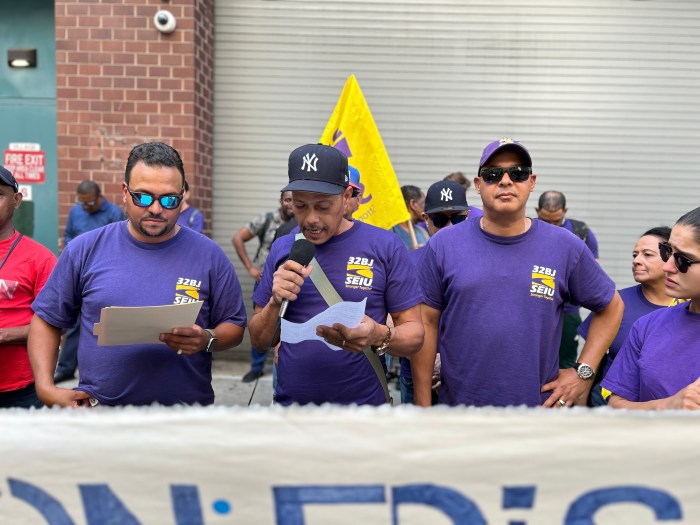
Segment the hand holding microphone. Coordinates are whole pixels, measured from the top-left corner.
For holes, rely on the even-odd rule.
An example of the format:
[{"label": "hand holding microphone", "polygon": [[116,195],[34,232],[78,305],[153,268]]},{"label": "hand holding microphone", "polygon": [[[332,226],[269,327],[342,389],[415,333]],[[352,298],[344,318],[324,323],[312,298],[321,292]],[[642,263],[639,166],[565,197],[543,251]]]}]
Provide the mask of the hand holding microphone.
[{"label": "hand holding microphone", "polygon": [[[304,267],[308,265],[314,257],[315,253],[315,245],[306,239],[299,239],[294,242],[290,251],[289,260],[297,262]],[[279,317],[283,318],[286,312],[289,303],[289,299],[284,299],[282,302],[279,313]]]}]

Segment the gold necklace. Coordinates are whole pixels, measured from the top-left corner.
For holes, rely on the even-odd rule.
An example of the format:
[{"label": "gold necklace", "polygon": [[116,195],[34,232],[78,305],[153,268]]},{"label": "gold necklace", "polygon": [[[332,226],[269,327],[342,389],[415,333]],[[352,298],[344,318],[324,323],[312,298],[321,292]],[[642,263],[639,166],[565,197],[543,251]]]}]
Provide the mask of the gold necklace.
[{"label": "gold necklace", "polygon": [[[519,233],[521,234],[525,233],[527,230],[527,219],[526,216],[523,220],[523,228],[521,232]],[[483,216],[480,219],[480,226],[481,230],[486,231],[487,231],[484,225],[485,224],[485,220]]]}]

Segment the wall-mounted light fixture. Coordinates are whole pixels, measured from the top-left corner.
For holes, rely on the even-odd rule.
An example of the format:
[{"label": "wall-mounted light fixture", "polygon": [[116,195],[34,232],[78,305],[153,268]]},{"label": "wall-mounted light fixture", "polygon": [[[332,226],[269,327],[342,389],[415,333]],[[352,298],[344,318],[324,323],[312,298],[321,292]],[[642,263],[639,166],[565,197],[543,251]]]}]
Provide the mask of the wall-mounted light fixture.
[{"label": "wall-mounted light fixture", "polygon": [[8,49],[7,55],[8,61],[8,65],[13,68],[33,68],[37,66],[37,49],[27,49]]}]

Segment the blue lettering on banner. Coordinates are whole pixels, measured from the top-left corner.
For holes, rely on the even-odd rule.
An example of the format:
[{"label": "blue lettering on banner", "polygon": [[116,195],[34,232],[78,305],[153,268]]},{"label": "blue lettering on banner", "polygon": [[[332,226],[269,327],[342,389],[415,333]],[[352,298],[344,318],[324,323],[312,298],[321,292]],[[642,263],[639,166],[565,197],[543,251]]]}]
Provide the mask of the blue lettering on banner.
[{"label": "blue lettering on banner", "polygon": [[[386,504],[386,487],[382,484],[366,485],[309,485],[272,487],[277,525],[305,525],[304,506],[314,504],[330,505],[339,504]],[[594,516],[603,507],[624,503],[640,505],[651,510],[657,521],[678,521],[683,519],[682,507],[676,498],[662,490],[639,486],[618,486],[592,490],[581,495],[570,505],[563,521],[564,525],[595,525]],[[454,525],[484,525],[488,522],[475,502],[453,488],[429,484],[410,484],[391,487],[392,525],[399,525],[398,508],[404,504],[417,504],[429,506],[440,511],[450,518]],[[112,523],[123,525],[139,525],[140,521],[106,484],[78,484],[87,525],[102,525]],[[7,478],[10,494],[35,509],[48,525],[75,525],[63,504],[40,487],[14,478]],[[176,525],[205,525],[197,486],[171,484],[169,490]],[[503,487],[502,509],[533,509],[537,487],[533,486]],[[227,514],[232,510],[229,501],[218,499],[211,506],[217,514]],[[527,523],[524,521],[508,521],[511,525]]]},{"label": "blue lettering on banner", "polygon": [[660,521],[673,521],[682,519],[682,510],[677,500],[666,492],[643,487],[631,486],[622,486],[594,490],[584,494],[572,503],[564,521],[565,525],[594,525],[593,515],[602,507],[619,503],[636,503],[648,507],[654,511],[656,519]]},{"label": "blue lettering on banner", "polygon": [[313,486],[277,487],[273,489],[275,501],[276,521],[277,525],[305,525],[303,510],[304,504],[337,504],[360,503],[385,503],[385,493],[383,485],[355,485],[353,486]]},{"label": "blue lettering on banner", "polygon": [[398,525],[397,507],[400,503],[415,503],[428,505],[440,510],[450,517],[454,525],[466,524],[473,525],[486,525],[486,521],[476,504],[455,490],[430,484],[418,484],[392,488],[393,503],[392,507],[393,525]]}]

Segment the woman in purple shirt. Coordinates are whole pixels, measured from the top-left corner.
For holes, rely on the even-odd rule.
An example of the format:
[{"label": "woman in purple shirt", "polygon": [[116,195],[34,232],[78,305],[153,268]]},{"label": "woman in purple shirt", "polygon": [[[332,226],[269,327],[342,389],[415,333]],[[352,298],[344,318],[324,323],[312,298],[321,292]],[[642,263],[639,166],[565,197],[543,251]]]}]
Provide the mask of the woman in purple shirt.
[{"label": "woman in purple shirt", "polygon": [[[634,280],[639,284],[619,291],[625,306],[624,312],[620,328],[597,372],[589,399],[589,406],[602,406],[607,405],[607,398],[611,393],[601,390],[601,383],[626,339],[635,321],[641,317],[659,309],[678,304],[679,300],[666,295],[664,265],[659,252],[659,243],[668,241],[671,233],[671,228],[663,226],[653,228],[647,231],[637,240],[632,253],[632,271]],[[590,321],[590,316],[578,327],[578,332],[583,338],[587,338]]]},{"label": "woman in purple shirt", "polygon": [[673,229],[669,241],[659,244],[661,258],[665,261],[664,265],[666,294],[677,299],[688,298],[689,302],[658,310],[639,319],[633,326],[626,341],[602,383],[602,387],[612,392],[609,401],[610,407],[653,410],[668,409],[700,409],[700,263],[700,207],[679,218]]}]

